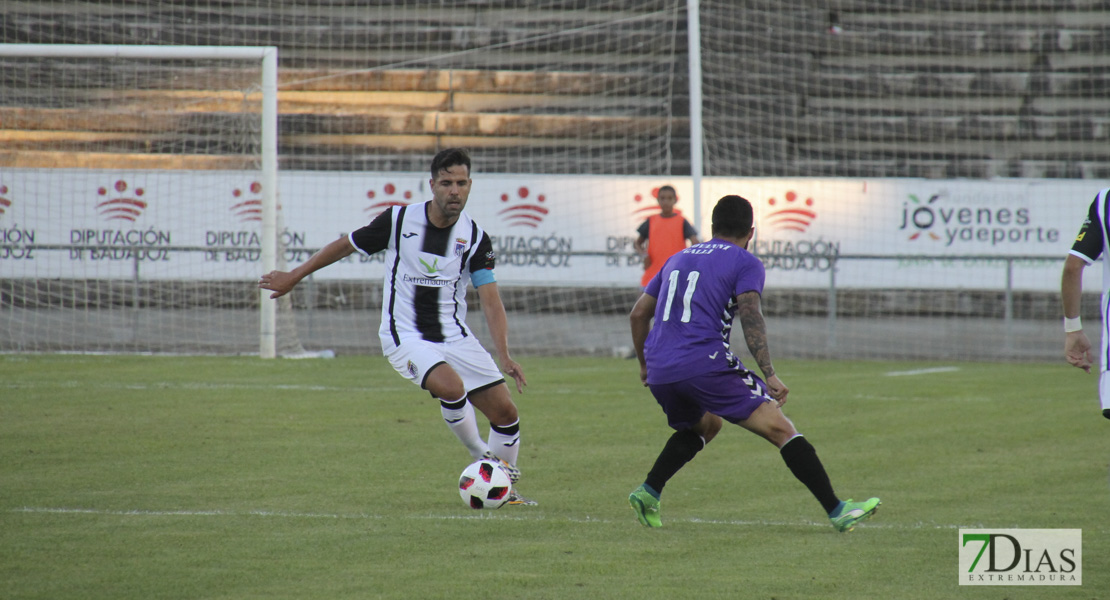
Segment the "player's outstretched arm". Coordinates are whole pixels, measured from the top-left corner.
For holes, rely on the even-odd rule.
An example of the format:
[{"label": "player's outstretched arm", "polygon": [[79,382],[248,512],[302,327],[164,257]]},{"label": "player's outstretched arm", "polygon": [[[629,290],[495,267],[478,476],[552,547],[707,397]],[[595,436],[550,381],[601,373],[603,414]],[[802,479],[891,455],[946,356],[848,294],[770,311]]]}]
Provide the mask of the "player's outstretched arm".
[{"label": "player's outstretched arm", "polygon": [[481,285],[477,289],[483,312],[487,322],[491,337],[497,351],[502,370],[515,381],[518,392],[522,393],[524,388],[527,384],[522,367],[511,358],[508,346],[508,325],[506,312],[495,281]]},{"label": "player's outstretched arm", "polygon": [[353,253],[355,249],[348,238],[344,236],[330,243],[290,272],[272,271],[261,276],[258,284],[260,288],[274,291],[270,298],[278,298],[288,293],[305,277],[314,272],[338,261]]},{"label": "player's outstretched arm", "polygon": [[[1080,313],[1082,289],[1082,276],[1086,263],[1080,258],[1074,255],[1069,255],[1065,261],[1061,282],[1062,309],[1065,317],[1078,318]],[[1089,373],[1093,362],[1093,356],[1092,345],[1082,329],[1071,332],[1066,332],[1065,345],[1065,356],[1068,363]]]},{"label": "player's outstretched arm", "polygon": [[766,326],[761,310],[761,304],[760,295],[754,291],[750,291],[737,296],[737,314],[740,320],[744,335],[749,351],[759,367],[771,394],[781,404],[785,403],[789,390],[778,377],[773,366],[767,341]]}]

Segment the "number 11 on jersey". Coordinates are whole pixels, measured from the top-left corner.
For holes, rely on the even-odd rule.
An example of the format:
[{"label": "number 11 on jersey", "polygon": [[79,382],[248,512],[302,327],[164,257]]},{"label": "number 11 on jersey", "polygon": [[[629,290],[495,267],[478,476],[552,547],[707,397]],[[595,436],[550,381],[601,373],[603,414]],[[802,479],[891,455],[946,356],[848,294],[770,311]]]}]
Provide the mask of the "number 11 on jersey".
[{"label": "number 11 on jersey", "polygon": [[[683,296],[683,308],[680,321],[687,324],[691,318],[691,302],[700,276],[700,272],[695,270],[688,273],[686,290]],[[679,270],[672,270],[669,274],[667,296],[664,308],[663,321],[669,321],[673,302],[680,274]]]}]

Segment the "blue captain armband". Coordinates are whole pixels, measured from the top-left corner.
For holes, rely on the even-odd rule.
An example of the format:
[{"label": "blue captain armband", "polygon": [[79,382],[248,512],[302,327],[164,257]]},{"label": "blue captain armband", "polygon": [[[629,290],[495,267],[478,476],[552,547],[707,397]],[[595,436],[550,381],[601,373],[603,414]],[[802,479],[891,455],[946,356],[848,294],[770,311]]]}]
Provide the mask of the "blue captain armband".
[{"label": "blue captain armband", "polygon": [[481,269],[481,270],[471,273],[471,278],[472,282],[476,288],[486,284],[493,283],[496,281],[492,269]]}]

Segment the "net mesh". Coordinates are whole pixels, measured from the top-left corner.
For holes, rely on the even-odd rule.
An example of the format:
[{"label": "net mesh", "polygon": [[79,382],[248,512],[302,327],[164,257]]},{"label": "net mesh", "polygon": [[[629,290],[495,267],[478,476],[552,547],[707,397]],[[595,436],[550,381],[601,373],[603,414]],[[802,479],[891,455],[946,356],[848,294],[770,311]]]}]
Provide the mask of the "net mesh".
[{"label": "net mesh", "polygon": [[1106,118],[1097,105],[1107,82],[1105,5],[1101,2],[874,2],[795,3],[747,2],[741,11],[729,2],[702,2],[704,84],[708,121],[716,126],[706,128],[706,174],[726,175],[968,178],[1029,177],[1106,179],[1110,174],[1104,143]]},{"label": "net mesh", "polygon": [[[524,353],[627,355],[627,312],[639,292],[639,258],[631,250],[637,226],[654,211],[654,195],[662,184],[676,185],[680,211],[709,237],[705,203],[735,191],[753,199],[759,220],[781,218],[780,208],[808,203],[809,220],[791,231],[782,221],[760,220],[758,251],[771,268],[763,306],[785,356],[1055,358],[1058,345],[1057,259],[1078,225],[1042,217],[1056,197],[1027,189],[962,188],[951,182],[1046,178],[1095,181],[1061,189],[1080,198],[1073,213],[1110,177],[1104,98],[1109,67],[1102,2],[723,2],[699,2],[705,192],[700,215],[692,201],[686,1],[580,2],[566,1],[515,3],[330,2],[136,3],[102,1],[22,3],[5,12],[0,42],[273,46],[280,47],[281,260],[291,265],[390,206],[428,199],[426,166],[437,149],[465,145],[474,155],[475,190],[468,208],[496,239],[498,275],[512,324],[511,346]],[[2,349],[251,352],[257,347],[257,228],[227,207],[252,199],[258,157],[257,70],[244,64],[5,59],[0,102],[0,182],[9,205],[0,220],[9,254],[31,237],[20,196],[33,186],[58,186],[43,218],[64,224],[58,246],[81,245],[69,224],[102,217],[74,214],[102,187],[143,185],[170,205],[203,204],[211,217],[172,213],[215,239],[173,240],[173,274],[158,264],[68,258],[73,249],[36,250],[35,270],[5,258]],[[281,306],[278,337],[287,355],[320,349],[376,354],[381,264],[356,257],[307,279]],[[842,235],[910,246],[880,259],[829,238]],[[855,207],[887,182],[898,190],[881,201],[893,205],[887,224]],[[973,238],[957,252],[934,240],[966,229]],[[973,245],[979,232],[1021,238],[1022,243]],[[60,277],[42,263],[76,261],[86,270]],[[970,208],[970,222],[944,230],[941,218]],[[179,311],[200,311],[173,329],[154,326]],[[1097,298],[1087,294],[1083,316],[1097,319]],[[143,231],[170,227],[160,218],[140,223]],[[540,223],[510,216],[539,208]],[[181,245],[210,260],[193,266]],[[816,275],[801,278],[799,265],[815,265]],[[1027,238],[1038,226],[1052,242]],[[1006,193],[1032,197],[1009,206]],[[480,316],[470,324],[485,335]]]},{"label": "net mesh", "polygon": [[[21,351],[240,352],[259,347],[258,293],[246,283],[256,278],[261,206],[260,161],[261,116],[260,61],[137,58],[27,57],[0,57],[4,92],[0,107],[5,143],[0,155],[0,194],[4,199],[5,274],[2,349]],[[288,301],[279,320],[285,353],[301,351]]]}]

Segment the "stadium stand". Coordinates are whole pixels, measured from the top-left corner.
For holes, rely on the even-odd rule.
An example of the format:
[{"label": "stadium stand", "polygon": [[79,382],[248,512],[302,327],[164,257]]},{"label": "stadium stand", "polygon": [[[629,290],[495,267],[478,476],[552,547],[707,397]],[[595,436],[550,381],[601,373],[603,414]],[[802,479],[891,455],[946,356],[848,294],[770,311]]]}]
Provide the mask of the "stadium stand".
[{"label": "stadium stand", "polygon": [[[281,168],[331,170],[418,170],[428,149],[457,143],[484,149],[488,171],[527,172],[636,173],[636,161],[587,132],[620,130],[640,145],[667,138],[674,174],[689,173],[685,84],[680,73],[673,89],[659,91],[646,75],[672,68],[661,56],[640,51],[669,32],[671,15],[656,2],[626,2],[620,11],[567,0],[524,9],[507,2],[466,3],[451,11],[384,3],[371,13],[352,2],[330,2],[309,12],[295,3],[171,3],[152,9],[144,3],[55,2],[11,4],[0,17],[0,34],[5,42],[130,44],[275,45],[281,49]],[[1101,92],[1108,89],[1110,31],[1104,3],[1096,0],[1003,2],[871,2],[860,0],[835,3],[836,35],[817,25],[831,18],[824,8],[761,6],[702,15],[706,48],[706,173],[711,175],[909,177],[1037,177],[1104,178],[1110,175],[1110,129]],[[35,91],[12,89],[8,80],[0,113],[3,164],[25,166],[78,166],[81,159],[57,152],[55,140],[79,151],[82,142],[107,142],[113,151],[147,166],[144,150],[179,143],[157,132],[128,129],[126,122],[105,123],[93,108],[29,107],[20,101]],[[602,86],[613,89],[603,66],[621,48],[646,76],[629,78],[602,103],[590,93]],[[582,29],[571,35],[544,37],[554,22]],[[145,88],[135,93],[165,95],[169,104],[184,93]],[[450,57],[434,68],[420,68],[428,53]],[[219,106],[186,118],[220,119]],[[623,19],[628,21],[599,31],[588,25]],[[190,168],[203,168],[204,159],[182,157]],[[675,46],[682,55],[686,36],[679,30]],[[714,48],[729,52],[728,60],[713,60]],[[573,152],[546,150],[571,145]]]},{"label": "stadium stand", "polygon": [[[301,6],[282,4],[234,11],[219,5],[185,6],[151,11],[140,3],[108,6],[93,2],[25,4],[5,13],[0,28],[5,42],[126,44],[273,45],[280,47],[282,68],[279,94],[281,168],[309,170],[423,170],[429,150],[454,144],[482,149],[485,171],[625,173],[631,165],[622,149],[603,142],[614,129],[622,132],[621,145],[652,144],[672,136],[686,146],[687,119],[670,117],[669,92],[632,73],[608,74],[597,64],[614,60],[610,54],[566,51],[591,44],[629,48],[629,56],[647,75],[672,68],[658,57],[635,50],[671,28],[646,7],[642,19],[635,11],[591,13],[573,5],[549,10],[520,10],[512,7],[470,8],[449,11],[406,7],[390,7],[387,20],[368,18],[368,13],[335,2],[307,19]],[[149,157],[173,148],[183,119],[219,121],[227,108],[219,103],[193,104],[186,70],[155,73],[132,96],[149,106],[179,107],[184,115],[166,119],[164,131],[128,127],[126,119],[107,119],[99,98],[87,98],[84,106],[42,106],[43,91],[60,84],[47,74],[31,80],[6,70],[5,97],[0,103],[0,164],[25,167],[93,166],[88,161],[140,167],[199,168],[218,160],[219,148],[209,148],[205,156]],[[554,20],[571,19],[585,30],[574,35],[543,39]],[[418,68],[396,66],[421,62],[419,56],[461,54],[446,67]],[[469,57],[468,49],[535,38],[523,52],[520,47]],[[629,24],[599,32],[588,29],[590,22],[632,17]],[[15,82],[34,81],[38,89],[20,89]],[[92,158],[80,152],[95,145],[101,153]],[[620,88],[599,100],[596,90]],[[126,98],[114,98],[113,114]],[[644,174],[658,172],[648,163]],[[229,93],[228,106],[237,100]]]},{"label": "stadium stand", "polygon": [[[1110,172],[1103,101],[1092,89],[1106,89],[1110,31],[1105,2],[1081,1],[1073,2],[837,2],[827,16],[822,8],[744,11],[743,17],[731,18],[724,8],[720,14],[703,15],[703,22],[727,24],[706,29],[708,104],[724,105],[712,95],[740,95],[736,116],[713,122],[723,125],[707,132],[709,174],[737,175],[734,161],[715,161],[716,156],[750,155],[740,169],[744,174],[769,176],[948,177],[1034,177],[1105,178]],[[742,52],[739,62],[713,58],[713,52]],[[819,22],[835,23],[835,29],[813,26]]]}]

